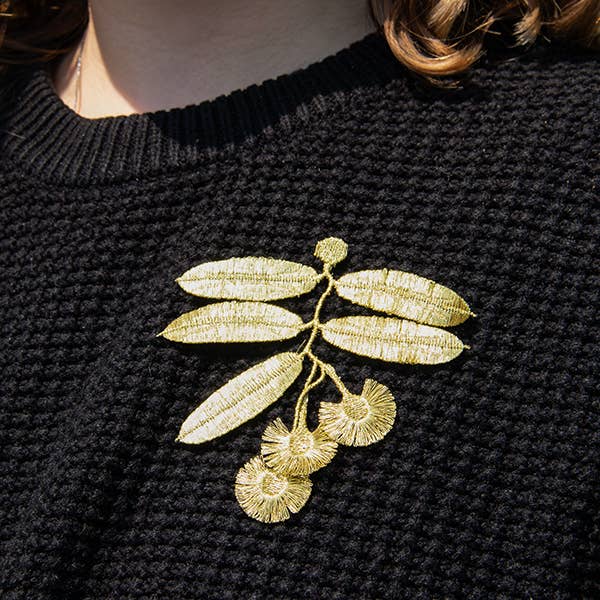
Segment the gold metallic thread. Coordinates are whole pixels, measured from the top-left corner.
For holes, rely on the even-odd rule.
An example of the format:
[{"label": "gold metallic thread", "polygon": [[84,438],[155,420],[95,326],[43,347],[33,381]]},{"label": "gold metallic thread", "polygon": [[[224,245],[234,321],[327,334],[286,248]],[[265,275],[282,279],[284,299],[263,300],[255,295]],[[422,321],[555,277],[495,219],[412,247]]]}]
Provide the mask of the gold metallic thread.
[{"label": "gold metallic thread", "polygon": [[298,354],[289,352],[276,355],[250,368],[231,380],[216,391],[193,411],[182,425],[177,440],[185,443],[196,444],[205,442],[225,434],[257,415],[282,396],[287,389],[300,375],[302,368],[302,359]]},{"label": "gold metallic thread", "polygon": [[326,434],[339,443],[352,446],[366,446],[381,440],[392,428],[396,414],[396,406],[393,395],[387,387],[371,379],[367,379],[360,395],[347,393],[343,394],[341,402],[332,403],[328,402],[321,403],[319,414],[320,425]]},{"label": "gold metallic thread", "polygon": [[250,300],[259,301],[274,300],[296,296],[311,291],[317,284],[320,278],[318,273],[311,267],[289,261],[260,257],[244,257],[201,264],[189,270],[175,281],[187,292],[194,295],[211,298]]},{"label": "gold metallic thread", "polygon": [[265,523],[274,523],[288,519],[292,513],[298,512],[304,505],[310,496],[312,484],[308,477],[289,475],[275,472],[266,465],[261,457],[255,456],[240,469],[236,477],[235,494],[242,509],[251,517]]},{"label": "gold metallic thread", "polygon": [[[192,412],[182,425],[176,441],[199,444],[224,435],[260,413],[283,396],[300,375],[305,362],[310,363],[310,371],[296,401],[294,420],[290,428],[278,417],[268,425],[263,435],[260,453],[242,467],[236,476],[235,493],[241,508],[253,518],[266,523],[283,521],[302,508],[310,496],[312,485],[308,475],[327,465],[337,453],[338,445],[363,446],[379,441],[392,429],[396,414],[396,404],[390,390],[379,382],[367,378],[360,394],[350,392],[333,367],[315,354],[314,345],[319,336],[332,345],[358,355],[380,360],[410,364],[436,364],[450,361],[468,347],[457,336],[441,328],[458,324],[475,315],[460,296],[448,288],[415,274],[388,269],[359,271],[334,278],[332,268],[346,258],[348,247],[342,239],[331,237],[317,242],[314,255],[324,263],[321,272],[301,263],[265,257],[234,258],[201,264],[187,271],[176,281],[185,291],[196,296],[225,300],[198,308],[176,318],[159,335],[175,342],[198,343],[260,342],[290,339],[307,330],[309,336],[299,351],[278,354],[242,372],[214,392]],[[361,306],[383,313],[389,316],[345,316],[322,322],[320,316],[326,300],[332,293]],[[297,314],[266,301],[299,296],[313,290],[322,280],[326,285],[315,305],[312,319],[305,324]],[[339,402],[320,401],[318,426],[312,431],[307,424],[309,394],[328,377],[342,396]]]}]

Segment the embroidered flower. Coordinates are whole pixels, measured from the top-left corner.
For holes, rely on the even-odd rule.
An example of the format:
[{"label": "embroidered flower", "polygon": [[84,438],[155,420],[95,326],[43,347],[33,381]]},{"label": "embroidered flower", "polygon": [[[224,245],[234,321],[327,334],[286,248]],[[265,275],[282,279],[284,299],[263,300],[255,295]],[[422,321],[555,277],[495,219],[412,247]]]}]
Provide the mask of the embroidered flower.
[{"label": "embroidered flower", "polygon": [[292,513],[297,513],[304,505],[310,496],[312,484],[309,478],[305,476],[295,476],[278,473],[268,467],[260,456],[255,456],[239,470],[236,478],[235,493],[240,506],[249,516],[262,522],[269,523],[283,521],[289,518]]},{"label": "embroidered flower", "polygon": [[393,396],[387,387],[371,379],[366,379],[361,395],[351,394],[345,394],[339,403],[322,402],[319,410],[320,426],[332,439],[341,444],[357,446],[365,446],[381,440],[391,429],[395,420],[396,408]]},{"label": "embroidered flower", "polygon": [[261,448],[261,453],[266,464],[275,471],[293,475],[307,475],[327,465],[335,455],[337,450],[337,443],[330,438],[320,427],[311,432],[306,426],[302,425],[290,431],[279,417],[269,425],[263,435],[263,442]]}]

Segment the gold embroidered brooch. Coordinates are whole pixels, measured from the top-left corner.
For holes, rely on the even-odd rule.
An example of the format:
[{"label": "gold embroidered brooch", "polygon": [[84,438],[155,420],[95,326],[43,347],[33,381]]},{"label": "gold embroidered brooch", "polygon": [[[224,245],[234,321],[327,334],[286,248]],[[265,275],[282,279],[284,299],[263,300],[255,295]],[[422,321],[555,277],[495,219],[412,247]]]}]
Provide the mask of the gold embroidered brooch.
[{"label": "gold embroidered brooch", "polygon": [[[257,415],[281,397],[300,375],[306,360],[309,364],[309,373],[297,399],[293,423],[288,427],[279,417],[268,425],[263,435],[260,452],[240,469],[236,478],[235,493],[240,505],[249,516],[266,523],[283,521],[302,508],[310,496],[312,484],[309,475],[328,464],[336,454],[338,445],[365,446],[381,440],[392,428],[396,413],[394,397],[387,387],[371,379],[366,380],[360,393],[350,392],[332,365],[320,359],[314,351],[314,344],[319,334],[330,344],[355,354],[386,361],[415,364],[436,364],[450,361],[467,348],[455,335],[441,328],[457,325],[474,315],[465,301],[452,290],[415,274],[389,269],[357,271],[334,279],[332,268],[347,257],[347,244],[339,238],[327,238],[317,243],[314,255],[324,263],[321,272],[300,263],[264,257],[234,258],[201,264],[185,272],[176,282],[187,292],[196,296],[223,300],[183,314],[168,325],[159,335],[176,342],[206,343],[257,342],[290,339],[304,331],[309,333],[301,350],[277,354],[239,374],[213,393],[193,411],[181,426],[177,441],[197,445],[227,433]],[[333,292],[351,302],[392,316],[348,316],[321,322],[320,313],[327,298]],[[316,303],[312,320],[306,324],[296,313],[267,302],[309,293],[323,280],[327,286]],[[307,421],[309,394],[328,377],[340,392],[339,402],[321,402],[317,429],[310,430]]]}]

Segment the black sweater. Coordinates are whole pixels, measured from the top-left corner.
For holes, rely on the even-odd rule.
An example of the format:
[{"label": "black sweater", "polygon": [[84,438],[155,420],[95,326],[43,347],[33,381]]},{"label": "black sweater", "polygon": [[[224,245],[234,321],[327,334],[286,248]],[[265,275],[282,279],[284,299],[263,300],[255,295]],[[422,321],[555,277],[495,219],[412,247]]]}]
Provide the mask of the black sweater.
[{"label": "black sweater", "polygon": [[[184,109],[92,120],[80,118],[59,100],[43,67],[27,68],[14,78],[0,115],[0,366],[0,595],[4,598],[218,599],[233,598],[591,598],[600,596],[600,414],[595,365],[598,335],[598,81],[596,57],[585,51],[541,44],[510,62],[480,64],[465,91],[431,92],[408,76],[379,37],[372,35],[340,53],[290,75]],[[471,347],[451,362],[435,366],[397,364],[362,358],[318,342],[320,352],[355,391],[369,376],[390,387],[399,405],[394,428],[381,442],[362,448],[341,447],[331,465],[312,475],[313,493],[305,508],[281,524],[264,524],[247,517],[236,501],[233,485],[239,467],[257,453],[263,428],[277,416],[291,423],[298,384],[262,414],[222,438],[195,447],[174,442],[182,421],[203,399],[234,375],[275,353],[298,348],[299,340],[250,344],[180,345],[155,336],[174,318],[205,303],[184,293],[173,280],[195,264],[237,256],[267,256],[315,265],[314,243],[328,235],[344,238],[350,251],[339,273],[387,267],[416,273],[456,290],[478,315],[453,330]],[[313,302],[305,296],[277,303],[310,318]],[[325,317],[361,312],[342,300],[327,305]],[[331,386],[313,397],[311,420],[319,400],[334,400]]]}]

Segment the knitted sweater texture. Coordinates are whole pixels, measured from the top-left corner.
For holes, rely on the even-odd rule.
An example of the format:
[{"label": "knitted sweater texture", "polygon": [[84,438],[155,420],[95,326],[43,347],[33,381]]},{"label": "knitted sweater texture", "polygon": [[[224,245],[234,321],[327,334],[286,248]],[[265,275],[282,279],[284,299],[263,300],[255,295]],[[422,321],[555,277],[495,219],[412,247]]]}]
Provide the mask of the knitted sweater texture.
[{"label": "knitted sweater texture", "polygon": [[[16,76],[0,112],[0,597],[7,599],[154,599],[589,598],[600,597],[600,411],[595,361],[598,337],[598,154],[600,89],[595,56],[587,51],[544,43],[508,62],[482,62],[462,92],[434,92],[415,82],[396,61],[381,38],[374,33],[341,52],[294,73],[201,104],[147,114],[86,120],[71,111],[57,96],[44,67],[29,67]],[[173,280],[198,263],[238,256],[268,256],[316,265],[312,252],[318,239],[341,236],[350,247],[341,272],[388,267],[416,273],[456,290],[477,315],[454,330],[470,348],[448,364],[416,366],[363,359],[319,342],[319,351],[355,391],[368,376],[389,386],[399,405],[394,429],[380,442],[364,448],[343,447],[329,466],[311,476],[314,489],[306,508],[283,523],[267,525],[248,518],[236,501],[233,486],[237,470],[258,451],[263,428],[277,416],[292,424],[294,390],[241,428],[198,447],[174,442],[182,421],[207,396],[233,376],[277,352],[298,348],[299,340],[252,344],[183,346],[155,336],[174,318],[205,303],[183,292]],[[314,304],[302,297],[279,302],[309,320]],[[362,313],[340,299],[325,306],[323,317]],[[312,413],[320,400],[334,401],[334,389],[326,387],[311,399]]]}]

